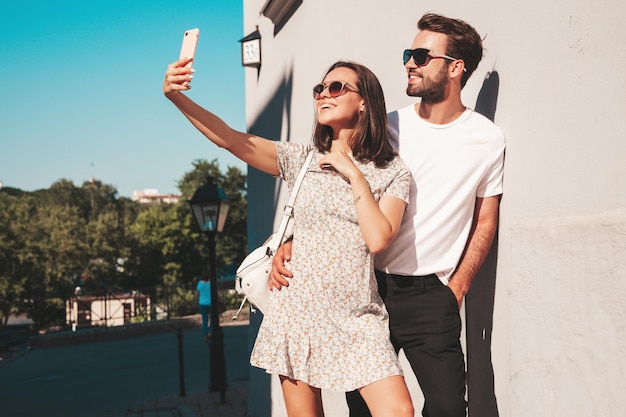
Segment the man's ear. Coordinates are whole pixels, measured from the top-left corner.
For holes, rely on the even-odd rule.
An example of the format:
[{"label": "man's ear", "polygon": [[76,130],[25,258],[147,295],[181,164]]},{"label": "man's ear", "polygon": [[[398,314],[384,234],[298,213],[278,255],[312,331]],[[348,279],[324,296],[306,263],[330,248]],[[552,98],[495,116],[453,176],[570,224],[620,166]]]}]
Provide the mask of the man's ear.
[{"label": "man's ear", "polygon": [[466,71],[463,59],[459,59],[452,62],[451,61],[450,72],[450,76],[453,78],[459,77],[459,78],[463,76],[464,72],[466,72]]}]

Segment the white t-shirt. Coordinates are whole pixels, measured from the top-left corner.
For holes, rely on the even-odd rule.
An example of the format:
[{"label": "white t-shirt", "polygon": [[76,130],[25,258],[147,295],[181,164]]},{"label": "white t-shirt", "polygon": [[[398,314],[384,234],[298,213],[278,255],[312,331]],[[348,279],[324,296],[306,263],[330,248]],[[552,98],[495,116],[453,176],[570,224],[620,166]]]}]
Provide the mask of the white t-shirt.
[{"label": "white t-shirt", "polygon": [[412,173],[413,178],[410,191],[410,203],[404,215],[398,235],[384,253],[375,256],[376,269],[392,274],[421,276],[435,273],[445,285],[457,265],[467,242],[472,222],[476,198],[502,194],[502,184],[505,141],[502,130],[480,114],[468,108],[456,121],[443,125],[429,123],[420,118],[413,105],[389,113],[389,127],[392,144]]}]

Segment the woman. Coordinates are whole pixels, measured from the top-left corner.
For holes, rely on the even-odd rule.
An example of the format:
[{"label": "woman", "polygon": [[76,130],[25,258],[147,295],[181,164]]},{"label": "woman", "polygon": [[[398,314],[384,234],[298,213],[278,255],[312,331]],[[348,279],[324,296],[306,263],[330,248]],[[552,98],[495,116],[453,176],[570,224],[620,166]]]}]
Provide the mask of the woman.
[{"label": "woman", "polygon": [[201,315],[202,322],[201,326],[203,339],[208,342],[212,329],[212,322],[210,322],[211,304],[211,283],[207,273],[203,273],[200,280],[198,282],[196,288],[196,304],[198,305],[198,309]]},{"label": "woman", "polygon": [[[279,376],[289,416],[323,416],[321,389],[344,391],[359,390],[374,416],[413,416],[413,408],[397,357],[389,340],[387,313],[378,294],[373,269],[372,255],[384,250],[396,235],[408,200],[410,173],[389,146],[386,134],[386,112],[382,88],[373,73],[361,65],[347,62],[336,62],[327,72],[322,83],[315,86],[313,91],[317,119],[313,140],[313,159],[302,184],[294,209],[294,242],[290,267],[293,277],[289,286],[273,291],[251,357],[251,364]],[[216,116],[199,106],[181,92],[189,89],[192,71],[186,66],[192,59],[182,59],[168,66],[163,87],[164,93],[201,133],[218,146],[226,149],[248,164],[273,176],[280,176],[292,187],[311,146],[273,141],[232,129]]]}]

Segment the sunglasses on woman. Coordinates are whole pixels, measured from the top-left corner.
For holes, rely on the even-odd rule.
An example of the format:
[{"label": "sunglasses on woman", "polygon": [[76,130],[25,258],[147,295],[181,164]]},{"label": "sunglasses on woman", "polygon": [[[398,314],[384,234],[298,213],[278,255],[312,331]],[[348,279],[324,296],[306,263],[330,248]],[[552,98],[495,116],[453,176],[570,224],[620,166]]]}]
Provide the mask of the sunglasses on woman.
[{"label": "sunglasses on woman", "polygon": [[359,93],[359,90],[355,87],[345,82],[333,81],[326,85],[322,83],[318,84],[313,87],[313,96],[315,100],[318,100],[323,92],[327,89],[329,94],[332,98],[335,98],[345,94],[350,91],[354,92]]},{"label": "sunglasses on woman", "polygon": [[455,61],[459,59],[443,54],[432,53],[430,50],[423,48],[418,48],[412,50],[408,49],[404,50],[403,55],[403,61],[405,65],[412,57],[416,65],[421,66],[425,66],[429,63],[431,59],[437,58],[441,58],[450,60]]}]

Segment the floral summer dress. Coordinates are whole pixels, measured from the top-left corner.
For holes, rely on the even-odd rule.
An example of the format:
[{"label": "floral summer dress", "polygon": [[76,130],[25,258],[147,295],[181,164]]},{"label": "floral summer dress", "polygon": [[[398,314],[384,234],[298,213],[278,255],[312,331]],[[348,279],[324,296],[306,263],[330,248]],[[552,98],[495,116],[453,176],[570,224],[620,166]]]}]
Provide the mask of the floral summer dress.
[{"label": "floral summer dress", "polygon": [[[269,373],[282,375],[305,382],[311,386],[338,391],[351,391],[392,375],[402,375],[400,364],[389,339],[388,314],[378,293],[372,258],[359,229],[350,185],[338,172],[320,169],[317,162],[322,155],[314,149],[314,155],[294,205],[294,239],[291,262],[286,266],[294,273],[289,286],[273,291],[251,355],[251,365],[265,369]],[[376,199],[385,194],[408,202],[410,173],[398,157],[382,169],[377,169],[373,163],[355,163],[364,174]],[[299,144],[276,142],[280,175],[291,189],[310,147]]]}]

